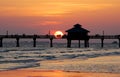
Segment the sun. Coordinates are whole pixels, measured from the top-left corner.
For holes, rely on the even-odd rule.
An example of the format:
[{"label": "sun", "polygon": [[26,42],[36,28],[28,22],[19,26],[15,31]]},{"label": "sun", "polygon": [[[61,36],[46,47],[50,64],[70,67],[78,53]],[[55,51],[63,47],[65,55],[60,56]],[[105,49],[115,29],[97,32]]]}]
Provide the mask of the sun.
[{"label": "sun", "polygon": [[62,38],[63,34],[64,35],[62,31],[56,31],[54,34],[55,38],[59,38],[58,39]]}]

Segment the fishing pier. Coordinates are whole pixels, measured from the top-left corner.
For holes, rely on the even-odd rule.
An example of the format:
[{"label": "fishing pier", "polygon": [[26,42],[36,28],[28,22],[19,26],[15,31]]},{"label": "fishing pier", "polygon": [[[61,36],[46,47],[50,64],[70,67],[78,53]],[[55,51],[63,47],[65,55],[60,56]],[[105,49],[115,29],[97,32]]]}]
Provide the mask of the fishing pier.
[{"label": "fishing pier", "polygon": [[[33,39],[33,47],[36,47],[36,39],[46,39],[50,40],[50,47],[53,47],[53,40],[56,39],[57,39],[54,35],[0,35],[0,47],[3,47],[3,41],[5,38],[10,39],[16,39],[16,47],[20,47],[20,39]],[[117,39],[119,43],[118,44],[119,48],[120,46],[120,35],[103,35],[105,36],[101,35],[90,35],[88,36],[90,41],[90,39],[100,39],[101,41],[101,47],[104,47],[104,40],[107,39]],[[66,41],[68,36],[66,35],[64,35],[60,38],[59,39],[66,39]],[[72,43],[68,43],[67,43],[68,48],[69,47],[70,47],[71,44]],[[86,44],[85,47],[90,47],[88,46],[90,45],[87,46]],[[79,41],[79,46],[80,44],[80,39]],[[88,45],[89,43],[89,42],[88,40]],[[70,45],[68,45],[69,44],[70,44]]]},{"label": "fishing pier", "polygon": [[50,41],[50,47],[53,47],[53,39],[66,39],[67,41],[67,47],[71,47],[71,41],[74,40],[78,40],[78,46],[80,47],[81,44],[80,43],[81,40],[84,41],[84,47],[89,47],[89,40],[92,39],[100,39],[101,41],[101,46],[103,49],[104,45],[104,39],[118,39],[118,43],[119,41],[118,45],[120,49],[120,35],[104,35],[104,31],[103,30],[103,35],[95,34],[97,35],[88,35],[88,34],[90,31],[82,27],[83,26],[79,24],[75,24],[74,26],[73,24],[73,27],[65,31],[66,33],[67,31],[67,35],[60,35],[62,34],[54,35],[49,34],[47,35],[24,35],[26,34],[20,35],[8,35],[8,31],[6,35],[0,35],[0,47],[3,47],[3,41],[5,38],[10,39],[16,39],[16,47],[20,47],[20,39],[33,39],[33,47],[36,47],[36,39],[49,39]]}]

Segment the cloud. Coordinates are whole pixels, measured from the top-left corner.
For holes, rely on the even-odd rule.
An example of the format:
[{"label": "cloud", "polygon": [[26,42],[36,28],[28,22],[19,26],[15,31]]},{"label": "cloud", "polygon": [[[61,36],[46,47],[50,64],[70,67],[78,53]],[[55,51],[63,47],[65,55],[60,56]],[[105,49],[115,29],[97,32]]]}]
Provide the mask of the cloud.
[{"label": "cloud", "polygon": [[40,25],[48,25],[46,26],[51,25],[59,25],[61,23],[57,21],[44,21],[40,23],[42,24]]}]

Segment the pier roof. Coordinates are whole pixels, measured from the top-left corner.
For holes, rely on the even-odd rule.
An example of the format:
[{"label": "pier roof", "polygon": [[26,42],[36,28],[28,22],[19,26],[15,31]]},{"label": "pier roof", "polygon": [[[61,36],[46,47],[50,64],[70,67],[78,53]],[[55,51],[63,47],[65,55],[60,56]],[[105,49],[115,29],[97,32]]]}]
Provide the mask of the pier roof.
[{"label": "pier roof", "polygon": [[73,32],[79,32],[82,33],[80,32],[85,33],[91,32],[86,29],[82,28],[82,25],[78,24],[75,24],[73,28],[67,30],[65,31],[69,33],[70,31],[70,33]]}]

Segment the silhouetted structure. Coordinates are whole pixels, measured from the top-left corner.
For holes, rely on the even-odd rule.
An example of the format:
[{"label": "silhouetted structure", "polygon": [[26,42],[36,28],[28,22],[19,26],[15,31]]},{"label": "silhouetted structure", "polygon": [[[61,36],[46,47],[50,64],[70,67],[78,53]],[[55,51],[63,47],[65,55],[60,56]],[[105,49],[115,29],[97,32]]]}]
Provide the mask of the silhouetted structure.
[{"label": "silhouetted structure", "polygon": [[66,31],[67,33],[68,31],[67,40],[67,47],[71,47],[71,40],[78,40],[79,42],[79,48],[80,46],[80,40],[84,40],[85,41],[84,45],[86,46],[84,47],[89,47],[89,38],[88,33],[91,32],[86,29],[82,28],[82,25],[78,24],[75,24],[74,27]]}]

